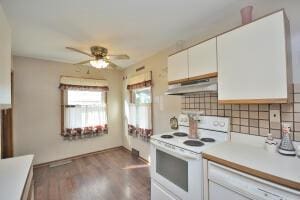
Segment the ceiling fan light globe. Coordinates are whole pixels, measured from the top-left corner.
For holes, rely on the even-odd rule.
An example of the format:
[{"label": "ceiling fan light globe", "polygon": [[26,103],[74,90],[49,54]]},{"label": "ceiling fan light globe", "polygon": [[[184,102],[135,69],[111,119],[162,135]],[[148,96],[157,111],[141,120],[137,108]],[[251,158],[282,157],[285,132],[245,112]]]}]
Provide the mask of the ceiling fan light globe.
[{"label": "ceiling fan light globe", "polygon": [[96,68],[101,69],[102,68],[106,68],[109,64],[109,63],[101,59],[97,60],[92,60],[90,61],[90,65]]}]

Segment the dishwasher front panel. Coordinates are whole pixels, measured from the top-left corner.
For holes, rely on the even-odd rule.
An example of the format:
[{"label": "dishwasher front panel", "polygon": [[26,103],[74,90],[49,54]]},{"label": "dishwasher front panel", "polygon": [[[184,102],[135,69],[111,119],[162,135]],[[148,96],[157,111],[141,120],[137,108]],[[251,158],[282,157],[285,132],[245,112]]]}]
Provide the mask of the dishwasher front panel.
[{"label": "dishwasher front panel", "polygon": [[[255,200],[300,200],[300,192],[265,180],[246,174],[218,164],[210,161],[208,163],[208,177],[209,181],[217,184],[228,190],[247,198]],[[209,187],[210,196],[215,194],[212,194],[210,188]]]},{"label": "dishwasher front panel", "polygon": [[243,196],[238,193],[232,191],[227,188],[226,188],[211,181],[209,181],[209,200],[251,200],[248,198]]}]

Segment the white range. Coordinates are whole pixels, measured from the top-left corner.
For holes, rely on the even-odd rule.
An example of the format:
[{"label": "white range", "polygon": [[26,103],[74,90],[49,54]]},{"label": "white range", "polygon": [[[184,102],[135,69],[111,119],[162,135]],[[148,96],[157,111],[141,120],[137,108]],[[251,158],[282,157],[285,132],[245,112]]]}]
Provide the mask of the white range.
[{"label": "white range", "polygon": [[212,146],[229,140],[230,134],[230,119],[225,117],[203,116],[193,114],[189,114],[198,120],[198,131],[199,139],[188,139],[189,125],[188,114],[181,114],[178,118],[179,129],[176,131],[163,134],[153,135],[151,139],[151,200],[168,200],[179,199],[186,200],[203,199],[203,176],[202,151]]}]

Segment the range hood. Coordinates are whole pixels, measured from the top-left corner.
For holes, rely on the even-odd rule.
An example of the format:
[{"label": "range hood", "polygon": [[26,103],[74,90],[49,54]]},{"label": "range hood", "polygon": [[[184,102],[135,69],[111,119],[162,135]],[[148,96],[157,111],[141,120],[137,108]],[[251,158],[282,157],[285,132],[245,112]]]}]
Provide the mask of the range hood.
[{"label": "range hood", "polygon": [[216,92],[217,90],[217,78],[209,78],[211,79],[206,79],[194,81],[191,81],[186,83],[182,83],[171,85],[169,85],[167,92],[164,94],[171,95],[184,95],[195,94],[205,92],[207,91],[212,92]]}]

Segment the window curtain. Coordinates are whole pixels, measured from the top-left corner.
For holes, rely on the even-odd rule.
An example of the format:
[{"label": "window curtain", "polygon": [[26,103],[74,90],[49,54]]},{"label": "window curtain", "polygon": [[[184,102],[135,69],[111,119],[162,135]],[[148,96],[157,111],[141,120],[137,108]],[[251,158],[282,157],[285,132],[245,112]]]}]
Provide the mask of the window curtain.
[{"label": "window curtain", "polygon": [[151,76],[151,72],[144,74],[131,78],[128,82],[127,87],[129,94],[129,107],[128,112],[129,110],[128,123],[128,134],[132,136],[137,136],[142,138],[146,140],[148,140],[153,133],[152,126],[152,102],[147,103],[143,103],[141,104],[135,101],[135,91],[139,89],[148,88],[150,89],[150,94],[151,96],[152,83]]},{"label": "window curtain", "polygon": [[82,135],[102,133],[107,133],[107,123],[106,106],[105,104],[103,105],[74,105],[70,106],[66,105],[64,111],[64,116],[65,128],[64,132],[65,136],[74,135]]},{"label": "window curtain", "polygon": [[[88,81],[82,79],[74,81],[73,76],[71,82],[68,78],[68,83],[61,81],[59,87],[61,90],[62,115],[61,113],[62,121],[62,136],[72,138],[79,138],[96,135],[102,134],[106,134],[108,132],[107,123],[107,95],[108,87],[101,79],[99,84],[98,80],[89,79],[90,83],[87,83]],[[68,105],[67,95],[69,90],[88,91],[94,91],[101,92],[101,99],[99,99],[100,104],[74,105]],[[85,84],[80,85],[80,81],[85,81]]]}]

